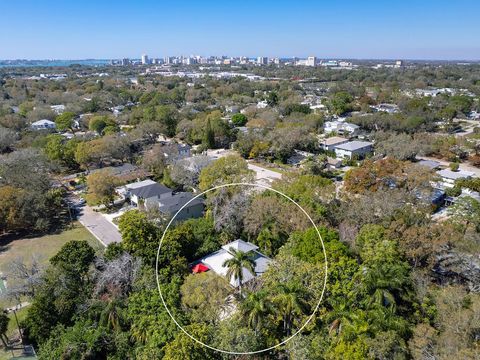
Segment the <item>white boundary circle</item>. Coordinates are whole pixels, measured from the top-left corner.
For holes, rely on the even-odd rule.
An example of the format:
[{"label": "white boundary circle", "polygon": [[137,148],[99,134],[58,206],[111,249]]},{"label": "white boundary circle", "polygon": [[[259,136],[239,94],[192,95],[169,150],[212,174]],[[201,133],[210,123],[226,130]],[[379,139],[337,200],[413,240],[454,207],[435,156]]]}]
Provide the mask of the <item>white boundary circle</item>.
[{"label": "white boundary circle", "polygon": [[[212,350],[223,353],[234,355],[250,355],[270,351],[286,343],[301,332],[313,318],[315,314],[318,310],[323,298],[326,289],[328,272],[327,256],[324,243],[318,228],[312,219],[304,209],[294,200],[287,195],[277,190],[267,186],[259,184],[239,182],[237,183],[231,183],[215,186],[197,195],[191,199],[178,210],[169,222],[162,235],[157,252],[156,263],[156,279],[159,293],[163,304],[167,312],[178,328],[184,332],[189,337],[196,342]],[[204,343],[194,337],[189,333],[179,324],[171,313],[167,306],[162,293],[158,273],[158,262],[162,243],[170,226],[177,216],[190,202],[203,195],[215,190],[233,186],[246,186],[263,188],[274,192],[284,197],[294,203],[307,217],[315,229],[322,244],[325,261],[325,278],[320,298],[314,310],[302,326],[292,335],[278,344],[272,346],[264,349],[247,352],[236,352],[219,349]]]}]

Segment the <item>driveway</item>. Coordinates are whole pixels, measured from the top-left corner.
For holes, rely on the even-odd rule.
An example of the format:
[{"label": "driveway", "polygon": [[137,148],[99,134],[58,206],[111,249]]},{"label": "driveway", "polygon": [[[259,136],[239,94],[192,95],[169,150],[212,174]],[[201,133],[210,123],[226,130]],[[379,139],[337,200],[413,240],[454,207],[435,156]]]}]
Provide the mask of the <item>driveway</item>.
[{"label": "driveway", "polygon": [[465,126],[462,126],[462,131],[457,133],[455,133],[455,137],[459,137],[466,136],[472,133],[473,133],[475,127],[477,127],[480,125],[479,121],[474,120],[460,119],[455,119],[454,122],[463,122],[469,124]]},{"label": "driveway", "polygon": [[[282,174],[253,164],[248,160],[248,169],[255,171],[255,182],[261,185],[270,186],[271,182],[282,177]],[[217,149],[213,150],[209,149],[206,155],[212,158],[217,159],[230,155],[238,155],[238,153],[232,150],[226,149]]]},{"label": "driveway", "polygon": [[252,163],[248,163],[248,167],[249,169],[255,171],[256,183],[266,186],[270,186],[271,182],[282,177],[282,174],[253,164]]},{"label": "driveway", "polygon": [[[464,163],[460,163],[459,165],[459,169],[461,170],[473,172],[475,177],[480,177],[480,168],[475,167],[469,164]],[[431,157],[419,156],[415,158],[422,160],[431,160],[435,161],[448,168],[450,164],[449,162],[444,160]]]},{"label": "driveway", "polygon": [[122,239],[119,230],[100,213],[94,211],[91,207],[87,206],[83,206],[80,210],[78,218],[81,224],[85,226],[104,246],[108,246],[111,243],[117,242],[121,242]]}]

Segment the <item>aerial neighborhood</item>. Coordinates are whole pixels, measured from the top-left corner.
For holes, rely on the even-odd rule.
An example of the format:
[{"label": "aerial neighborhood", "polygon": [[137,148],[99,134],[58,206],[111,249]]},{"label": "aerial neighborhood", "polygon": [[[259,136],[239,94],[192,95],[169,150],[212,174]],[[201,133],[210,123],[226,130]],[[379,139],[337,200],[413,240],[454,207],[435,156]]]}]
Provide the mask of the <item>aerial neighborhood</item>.
[{"label": "aerial neighborhood", "polygon": [[[0,140],[0,298],[7,326],[1,335],[4,351],[47,359],[227,359],[191,340],[176,325],[180,325],[213,347],[237,353],[272,348],[262,359],[478,359],[480,302],[480,72],[478,63],[383,60],[322,59],[315,56],[293,58],[208,56],[143,56],[49,66],[33,60],[0,62]],[[297,339],[274,348],[301,328],[314,311],[315,316]]]}]

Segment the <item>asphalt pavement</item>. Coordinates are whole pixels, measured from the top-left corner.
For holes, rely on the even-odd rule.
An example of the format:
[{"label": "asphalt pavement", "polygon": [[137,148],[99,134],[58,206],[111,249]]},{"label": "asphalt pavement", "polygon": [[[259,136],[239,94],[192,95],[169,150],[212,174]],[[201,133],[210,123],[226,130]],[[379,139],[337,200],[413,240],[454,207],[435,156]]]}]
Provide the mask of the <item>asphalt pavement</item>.
[{"label": "asphalt pavement", "polygon": [[108,246],[111,243],[117,242],[121,242],[122,239],[119,230],[100,213],[94,211],[90,206],[86,205],[79,209],[80,212],[78,218],[81,224],[85,226],[104,246]]}]

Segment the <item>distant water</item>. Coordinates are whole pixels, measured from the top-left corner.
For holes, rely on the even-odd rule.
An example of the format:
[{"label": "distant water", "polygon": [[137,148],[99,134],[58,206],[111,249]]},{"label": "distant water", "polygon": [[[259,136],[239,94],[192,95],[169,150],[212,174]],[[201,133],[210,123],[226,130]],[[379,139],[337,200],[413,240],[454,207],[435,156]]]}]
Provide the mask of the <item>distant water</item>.
[{"label": "distant water", "polygon": [[88,59],[84,60],[17,60],[13,61],[9,60],[0,60],[0,68],[11,67],[67,67],[71,65],[96,66],[104,66],[110,64],[110,60],[96,59]]}]

